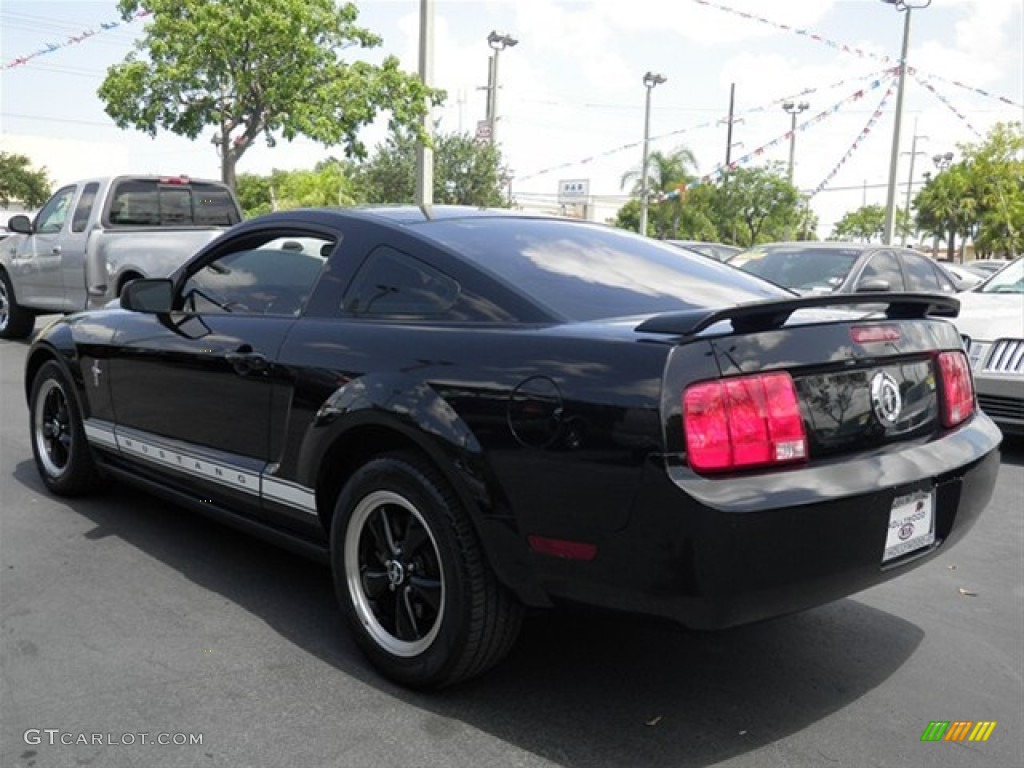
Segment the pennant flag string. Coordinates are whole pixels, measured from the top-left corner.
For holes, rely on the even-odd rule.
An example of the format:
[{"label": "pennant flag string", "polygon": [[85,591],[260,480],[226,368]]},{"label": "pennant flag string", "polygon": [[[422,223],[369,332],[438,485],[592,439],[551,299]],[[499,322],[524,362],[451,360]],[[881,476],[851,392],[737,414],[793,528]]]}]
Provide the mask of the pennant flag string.
[{"label": "pennant flag string", "polygon": [[[792,131],[786,132],[727,165],[721,164],[709,173],[677,190],[667,193],[663,199],[668,200],[674,199],[701,184],[709,183],[718,177],[736,169],[740,166],[749,164],[753,159],[761,157],[767,150],[778,146],[792,137]],[[859,89],[845,98],[798,125],[797,130],[802,132],[811,126],[821,122],[839,112],[843,105],[865,98],[866,89]],[[892,90],[895,79],[890,76],[888,89],[879,106],[872,115],[869,121],[869,128],[881,115],[880,111]],[[878,89],[883,84],[883,80],[874,80],[868,90]],[[840,160],[840,165],[846,160]]]},{"label": "pennant flag string", "polygon": [[[891,68],[880,71],[876,71],[858,78],[846,78],[829,85],[816,88],[806,88],[793,95],[775,99],[767,103],[737,112],[733,117],[734,122],[745,115],[766,111],[788,101],[822,91],[831,90],[855,82],[871,80],[877,83],[880,76],[895,74],[896,69]],[[627,143],[585,158],[555,165],[517,177],[517,181],[527,181],[553,172],[587,164],[599,159],[611,156],[630,149],[641,147],[644,141],[640,140]],[[728,116],[711,120],[695,125],[650,137],[649,141],[654,142],[681,135],[686,133],[713,127],[728,120]]]},{"label": "pennant flag string", "polygon": [[24,65],[36,58],[85,41],[89,38],[104,32],[109,31],[144,17],[151,15],[152,11],[145,9],[140,9],[127,22],[116,21],[100,23],[99,28],[91,28],[76,35],[70,36],[60,42],[54,43],[47,43],[44,47],[0,65],[0,71],[2,71]]},{"label": "pennant flag string", "polygon": [[[809,30],[798,28],[760,16],[744,12],[710,0],[692,0],[697,4],[716,9],[729,14],[757,22],[784,31],[804,37],[837,50],[855,55],[861,58],[870,58],[899,66],[899,62],[890,56],[877,54],[826,38]],[[969,85],[959,81],[944,78],[928,72],[920,72],[929,79],[941,81],[972,92],[978,95],[1000,101],[1009,106],[1024,107],[1024,105],[1007,97],[994,94],[979,87]],[[908,72],[916,72],[915,68],[908,66]]]},{"label": "pennant flag string", "polygon": [[977,138],[983,138],[983,134],[974,127],[967,116],[956,108],[953,104],[930,83],[914,73],[914,77],[916,81],[930,92],[945,106],[956,115]]},{"label": "pennant flag string", "polygon": [[919,72],[915,67],[908,67],[908,72],[914,75],[922,84],[926,84],[921,79],[922,75],[930,81],[932,80],[946,83],[985,97],[996,100],[1010,106],[1020,108],[1024,108],[1024,104],[1015,101],[1007,97],[991,93],[981,88],[968,85],[956,80],[947,79],[937,75],[925,72]]},{"label": "pennant flag string", "polygon": [[877,107],[850,147],[826,176],[808,196],[812,198],[824,190],[835,177],[846,163],[858,150],[884,112],[885,107],[893,91],[895,79],[890,82]]}]

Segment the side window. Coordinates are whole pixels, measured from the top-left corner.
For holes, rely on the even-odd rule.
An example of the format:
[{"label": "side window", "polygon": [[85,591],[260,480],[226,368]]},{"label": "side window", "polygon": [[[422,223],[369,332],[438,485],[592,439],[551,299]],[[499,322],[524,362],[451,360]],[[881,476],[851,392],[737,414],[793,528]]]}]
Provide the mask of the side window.
[{"label": "side window", "polygon": [[46,203],[37,216],[36,221],[35,231],[39,233],[56,233],[61,230],[67,218],[75,190],[75,186],[69,186],[61,189]]},{"label": "side window", "polygon": [[459,297],[460,287],[456,281],[423,262],[387,246],[380,246],[372,252],[357,273],[344,299],[343,309],[347,313],[364,316],[438,316],[451,309]]},{"label": "side window", "polygon": [[274,234],[247,239],[192,275],[181,290],[184,310],[202,313],[228,312],[282,316],[299,316],[336,241],[322,236],[297,236]]},{"label": "side window", "polygon": [[901,256],[906,274],[907,290],[915,292],[926,292],[937,293],[940,289],[937,272],[929,260],[915,254],[903,253]]},{"label": "side window", "polygon": [[99,184],[95,182],[87,183],[84,188],[74,212],[72,222],[72,232],[83,232],[85,230],[93,208],[98,190]]},{"label": "side window", "polygon": [[890,291],[896,292],[905,291],[904,281],[898,260],[891,251],[881,251],[870,257],[861,273],[858,284],[868,280],[883,280],[888,282]]}]

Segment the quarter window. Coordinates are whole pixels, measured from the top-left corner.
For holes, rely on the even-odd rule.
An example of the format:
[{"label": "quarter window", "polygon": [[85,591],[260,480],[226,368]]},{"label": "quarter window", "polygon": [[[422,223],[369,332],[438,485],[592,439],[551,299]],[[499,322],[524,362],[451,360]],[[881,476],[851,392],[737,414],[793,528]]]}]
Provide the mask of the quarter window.
[{"label": "quarter window", "polygon": [[372,252],[357,274],[344,300],[344,311],[356,315],[379,316],[437,316],[445,313],[454,306],[460,294],[459,284],[453,279],[421,261],[387,246],[380,246]]},{"label": "quarter window", "polygon": [[908,290],[915,292],[929,292],[934,293],[939,291],[940,287],[936,271],[928,259],[914,254],[902,253],[903,266],[905,270]]},{"label": "quarter window", "polygon": [[872,256],[863,269],[858,283],[862,283],[868,280],[883,280],[889,283],[889,291],[898,292],[905,290],[904,280],[897,257],[891,251],[881,251]]}]

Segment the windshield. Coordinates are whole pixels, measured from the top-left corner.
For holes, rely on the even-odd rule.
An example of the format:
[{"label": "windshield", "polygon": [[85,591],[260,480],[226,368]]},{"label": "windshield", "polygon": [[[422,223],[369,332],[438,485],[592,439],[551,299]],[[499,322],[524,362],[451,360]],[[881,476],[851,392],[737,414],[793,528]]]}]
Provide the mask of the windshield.
[{"label": "windshield", "polygon": [[995,274],[978,288],[978,292],[987,293],[1024,293],[1024,260],[1019,258]]},{"label": "windshield", "polygon": [[804,247],[796,245],[769,249],[755,248],[736,255],[729,261],[730,265],[794,290],[832,292],[842,284],[862,251],[856,249]]}]

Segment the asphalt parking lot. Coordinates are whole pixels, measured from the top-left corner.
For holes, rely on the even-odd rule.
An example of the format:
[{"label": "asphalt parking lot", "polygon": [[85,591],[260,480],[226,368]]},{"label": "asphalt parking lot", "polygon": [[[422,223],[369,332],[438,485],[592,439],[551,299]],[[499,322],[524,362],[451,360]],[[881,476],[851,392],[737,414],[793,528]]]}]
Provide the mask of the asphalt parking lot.
[{"label": "asphalt parking lot", "polygon": [[[47,495],[32,463],[21,377],[26,344],[0,342],[0,767],[253,766],[564,766],[571,768],[702,766],[999,766],[1024,766],[1024,443],[1006,445],[994,501],[966,541],[937,560],[886,585],[807,613],[721,633],[694,633],[664,622],[585,613],[531,617],[511,658],[480,680],[433,695],[413,693],[386,683],[369,668],[340,622],[327,570],[122,486],[87,500],[63,501]],[[930,721],[993,721],[998,723],[985,743],[920,741]]]}]

